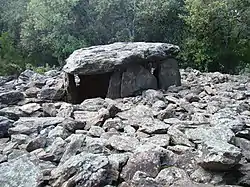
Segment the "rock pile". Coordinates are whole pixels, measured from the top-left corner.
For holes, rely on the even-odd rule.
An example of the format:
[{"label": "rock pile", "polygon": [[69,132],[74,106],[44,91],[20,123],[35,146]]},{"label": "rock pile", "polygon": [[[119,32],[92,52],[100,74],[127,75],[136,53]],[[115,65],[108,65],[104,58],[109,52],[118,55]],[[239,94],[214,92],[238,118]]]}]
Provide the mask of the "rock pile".
[{"label": "rock pile", "polygon": [[182,86],[170,86],[167,91],[162,91],[150,89],[144,91],[141,95],[116,99],[108,99],[96,98],[88,99],[79,104],[72,104],[61,101],[63,96],[63,73],[52,71],[48,72],[44,75],[40,75],[31,71],[25,71],[18,78],[8,77],[0,77],[0,187],[7,187],[112,187],[177,187],[250,186],[250,77],[229,75],[218,73],[203,73],[191,69],[181,70]]}]

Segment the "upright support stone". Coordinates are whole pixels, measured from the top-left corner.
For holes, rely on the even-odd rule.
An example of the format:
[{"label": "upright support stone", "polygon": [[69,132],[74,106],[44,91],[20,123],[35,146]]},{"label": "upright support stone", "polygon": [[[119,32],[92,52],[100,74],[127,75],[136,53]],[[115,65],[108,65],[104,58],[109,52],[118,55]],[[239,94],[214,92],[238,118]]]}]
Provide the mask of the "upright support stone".
[{"label": "upright support stone", "polygon": [[148,70],[143,67],[139,65],[135,65],[128,67],[123,73],[122,77],[121,90],[121,97],[133,96],[135,94],[140,91],[142,91],[148,89],[157,89],[157,80],[155,76],[151,74]]},{"label": "upright support stone", "polygon": [[77,89],[74,75],[67,73],[66,72],[65,79],[65,86],[67,94],[66,93],[66,98],[67,102],[76,103],[77,103],[78,99],[78,93]]},{"label": "upright support stone", "polygon": [[113,99],[120,98],[121,96],[121,86],[122,72],[120,71],[118,71],[113,73],[110,79],[109,85],[108,92],[106,97],[109,98]]},{"label": "upright support stone", "polygon": [[181,78],[178,66],[178,62],[175,59],[171,58],[166,60],[163,63],[159,64],[158,69],[158,74],[159,88],[167,90],[169,86],[173,85],[180,86],[181,84]]}]

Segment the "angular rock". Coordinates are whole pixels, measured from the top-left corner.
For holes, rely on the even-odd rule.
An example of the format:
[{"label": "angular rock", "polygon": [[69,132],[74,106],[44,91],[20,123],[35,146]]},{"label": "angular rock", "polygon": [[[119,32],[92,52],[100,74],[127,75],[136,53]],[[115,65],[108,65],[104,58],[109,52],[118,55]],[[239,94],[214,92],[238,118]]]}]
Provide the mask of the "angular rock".
[{"label": "angular rock", "polygon": [[165,102],[160,100],[158,101],[157,101],[152,105],[152,109],[155,111],[159,111],[164,110],[167,106]]},{"label": "angular rock", "polygon": [[4,162],[7,162],[8,161],[8,157],[6,155],[0,154],[0,164]]},{"label": "angular rock", "polygon": [[125,70],[122,75],[121,88],[121,97],[133,96],[141,91],[149,89],[157,89],[157,81],[155,77],[147,70],[141,66],[137,65],[133,65]]},{"label": "angular rock", "polygon": [[0,103],[3,104],[12,105],[16,104],[20,101],[24,99],[24,94],[18,91],[11,91],[4,93],[0,93]]},{"label": "angular rock", "polygon": [[86,142],[86,146],[83,150],[90,153],[98,154],[102,153],[106,154],[110,154],[110,150],[106,147],[105,147],[107,144],[107,140],[106,140],[102,138],[96,138],[88,137],[87,135],[85,142]]},{"label": "angular rock", "polygon": [[55,126],[63,122],[64,120],[64,118],[50,117],[52,118],[43,118],[31,117],[29,118],[21,118],[16,122],[12,125],[15,127],[10,128],[9,131],[10,134],[26,134],[28,135],[34,133],[38,133],[43,129],[50,126]]},{"label": "angular rock", "polygon": [[160,155],[158,152],[152,151],[146,151],[142,152],[136,153],[134,155],[130,157],[127,163],[123,168],[120,177],[126,181],[130,181],[134,176],[137,171],[140,171],[145,173],[150,177],[156,177],[159,171],[161,166]]},{"label": "angular rock", "polygon": [[110,138],[109,139],[108,141],[111,146],[115,149],[121,151],[131,151],[135,150],[136,147],[139,143],[138,139],[134,137],[125,136],[121,136],[115,135]]},{"label": "angular rock", "polygon": [[246,160],[247,158],[247,161],[250,161],[250,141],[243,138],[241,138],[235,137],[234,140],[234,145],[238,147],[242,150],[242,153]]},{"label": "angular rock", "polygon": [[169,145],[170,141],[170,137],[166,134],[158,134],[160,135],[155,135],[151,137],[142,139],[141,141],[147,143],[149,143],[157,145],[163,147],[167,147]]},{"label": "angular rock", "polygon": [[119,118],[115,118],[111,119],[107,119],[104,123],[102,127],[105,131],[108,131],[113,128],[119,131],[120,129],[121,131],[124,127],[124,125],[121,119]]},{"label": "angular rock", "polygon": [[157,183],[153,178],[149,177],[148,177],[147,173],[139,171],[137,171],[134,175],[132,181],[130,182],[130,186],[143,187],[163,187],[163,186]]},{"label": "angular rock", "polygon": [[19,157],[27,155],[28,152],[24,150],[15,149],[14,148],[10,154],[8,154],[8,161],[10,162],[15,159],[19,158]]},{"label": "angular rock", "polygon": [[199,160],[199,165],[208,170],[215,171],[228,171],[239,163],[242,156],[242,154],[240,149],[234,146],[222,141],[215,142],[211,141],[206,141],[202,146],[202,157],[200,161]]},{"label": "angular rock", "polygon": [[160,100],[164,100],[164,96],[162,92],[158,90],[149,89],[145,91],[143,91],[142,96],[145,101],[149,104],[151,104],[155,103],[155,102]]},{"label": "angular rock", "polygon": [[96,137],[100,137],[105,131],[104,132],[103,128],[96,126],[92,126],[89,131],[88,134],[91,136]]},{"label": "angular rock", "polygon": [[51,171],[51,178],[50,185],[54,187],[69,186],[73,185],[78,186],[88,187],[89,186],[99,186],[102,184],[108,184],[109,181],[106,180],[108,172],[107,168],[109,165],[108,158],[102,155],[97,155],[89,153],[82,153],[77,155],[73,156],[65,162],[56,168]]},{"label": "angular rock", "polygon": [[54,103],[44,103],[42,104],[42,108],[44,115],[44,116],[53,117],[57,117],[55,116],[60,117],[65,117],[63,116],[57,116],[57,110]]},{"label": "angular rock", "polygon": [[108,104],[105,100],[99,97],[97,98],[87,99],[82,102],[79,107],[80,110],[86,111],[90,111],[97,112],[101,109],[106,107]]},{"label": "angular rock", "polygon": [[29,152],[31,152],[35,150],[40,148],[44,148],[46,144],[46,138],[41,136],[39,136],[35,138],[30,141],[27,145],[26,150]]},{"label": "angular rock", "polygon": [[67,103],[63,103],[58,111],[57,117],[62,117],[67,118],[72,117],[73,111],[74,109],[72,104]]},{"label": "angular rock", "polygon": [[64,152],[60,161],[60,163],[63,163],[71,157],[83,151],[83,147],[85,143],[85,139],[86,137],[85,135],[77,134],[79,135],[73,134],[65,140],[67,141],[65,142],[69,142],[66,147]]},{"label": "angular rock", "polygon": [[38,93],[40,92],[40,88],[34,87],[30,87],[32,88],[27,88],[29,89],[25,90],[25,92],[24,92],[27,97],[30,98],[36,98]]},{"label": "angular rock", "polygon": [[230,128],[233,132],[237,132],[242,130],[246,124],[245,123],[243,119],[237,115],[237,114],[233,109],[229,108],[224,108],[220,110],[212,116],[211,115],[210,122],[211,124],[215,125],[220,128]]},{"label": "angular rock", "polygon": [[33,161],[28,157],[24,156],[12,161],[13,162],[8,162],[0,164],[0,183],[2,187],[20,187],[18,186],[28,187],[32,186],[33,187],[37,187],[41,184],[42,175],[41,171],[37,163],[37,161]]},{"label": "angular rock", "polygon": [[215,91],[210,87],[208,86],[204,86],[204,88],[205,92],[209,95],[215,95]]},{"label": "angular rock", "polygon": [[61,126],[65,129],[69,131],[70,132],[75,132],[77,130],[83,130],[86,124],[86,122],[82,122],[76,121],[70,118],[65,118],[65,120],[59,125]]},{"label": "angular rock", "polygon": [[58,162],[60,162],[60,160],[65,152],[67,143],[61,138],[60,137],[56,138],[53,142],[52,145],[47,148],[50,153],[51,153],[52,156],[53,154],[53,161]]},{"label": "angular rock", "polygon": [[181,180],[190,180],[190,179],[187,173],[182,169],[180,169],[176,167],[168,167],[170,168],[166,168],[160,171],[156,178],[155,177],[156,182],[157,182],[162,185],[169,186],[175,183],[176,181]]},{"label": "angular rock", "polygon": [[168,135],[170,135],[171,143],[175,145],[184,145],[192,147],[194,147],[194,144],[191,142],[189,140],[187,136],[175,127],[171,126],[168,131]]},{"label": "angular rock", "polygon": [[54,140],[58,137],[63,138],[61,139],[66,139],[70,134],[67,129],[64,128],[64,127],[57,125],[59,126],[57,126],[51,130],[48,134],[47,139],[48,137],[48,141],[53,142],[53,140]]},{"label": "angular rock", "polygon": [[167,132],[169,127],[170,127],[170,125],[163,122],[159,120],[150,118],[144,118],[143,121],[139,119],[141,124],[140,128],[138,130],[145,133],[152,134],[162,134]]},{"label": "angular rock", "polygon": [[45,87],[43,88],[42,88],[40,92],[38,94],[38,98],[42,100],[48,100],[57,101],[62,99],[65,93],[65,90],[64,89],[59,87],[60,88],[54,87]]},{"label": "angular rock", "polygon": [[0,116],[0,138],[8,137],[9,135],[8,131],[11,126],[12,126],[13,122],[13,121],[8,119],[8,118]]},{"label": "angular rock", "polygon": [[12,107],[7,107],[0,110],[1,117],[2,116],[4,116],[8,118],[16,121],[21,117],[27,117],[28,115],[23,112],[20,108],[21,107],[15,106],[10,106]]},{"label": "angular rock", "polygon": [[243,165],[239,168],[239,170],[242,175],[239,180],[238,183],[239,184],[243,186],[249,186],[250,184],[250,163],[247,163]]},{"label": "angular rock", "polygon": [[112,168],[116,169],[118,171],[124,166],[131,155],[130,153],[119,153],[115,154],[111,154],[110,156],[108,156],[109,161],[112,166]]},{"label": "angular rock", "polygon": [[28,114],[31,114],[41,109],[41,106],[39,104],[35,103],[31,103],[24,105],[19,108],[24,112]]},{"label": "angular rock", "polygon": [[23,144],[27,144],[29,142],[30,138],[28,135],[22,134],[15,134],[17,135],[12,135],[11,137],[11,141],[14,142],[15,142],[20,145]]},{"label": "angular rock", "polygon": [[88,111],[75,111],[73,114],[75,120],[86,124],[84,128],[85,130],[89,130],[91,127],[92,126],[101,126],[105,120],[106,119],[109,117],[109,111],[106,109],[101,108],[98,112]]}]

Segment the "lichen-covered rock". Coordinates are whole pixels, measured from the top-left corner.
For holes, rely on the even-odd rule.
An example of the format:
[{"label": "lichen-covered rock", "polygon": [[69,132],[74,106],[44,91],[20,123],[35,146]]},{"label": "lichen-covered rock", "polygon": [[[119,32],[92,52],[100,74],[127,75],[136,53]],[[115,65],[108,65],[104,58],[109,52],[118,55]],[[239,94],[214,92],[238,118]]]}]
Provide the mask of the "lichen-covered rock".
[{"label": "lichen-covered rock", "polygon": [[161,164],[160,155],[158,152],[154,151],[145,151],[143,152],[136,153],[131,157],[130,157],[127,163],[123,168],[121,174],[121,178],[125,180],[126,181],[130,181],[134,176],[137,171],[140,171],[145,173],[150,177],[156,177],[158,173],[160,170]]},{"label": "lichen-covered rock", "polygon": [[26,134],[28,135],[34,133],[38,133],[44,128],[55,125],[55,126],[63,122],[64,120],[64,118],[55,117],[47,118],[31,117],[29,118],[22,118],[13,124],[14,127],[10,128],[9,131],[10,134]]},{"label": "lichen-covered rock", "polygon": [[107,166],[108,168],[109,164],[108,158],[102,155],[97,155],[89,153],[84,153],[83,151],[83,153],[73,156],[65,162],[53,170],[51,172],[51,179],[52,177],[51,183],[50,181],[51,186],[56,187],[72,185],[80,187],[81,186],[86,187],[95,186],[99,186],[102,184],[108,184],[109,182],[110,181],[106,181],[108,173]]},{"label": "lichen-covered rock", "polygon": [[150,43],[140,42],[126,43],[118,42],[113,44],[97,46],[90,47],[77,50],[66,60],[66,64],[63,69],[66,72],[72,74],[82,74],[86,75],[104,73],[111,72],[120,67],[125,65],[143,62],[144,61],[154,61],[159,60],[157,61],[163,60],[176,53],[179,52],[179,47],[170,44],[158,43]]},{"label": "lichen-covered rock", "polygon": [[38,163],[38,160],[33,160],[26,156],[24,156],[10,162],[8,162],[0,164],[0,183],[2,187],[21,187],[19,186],[28,187],[37,187],[39,186],[41,182],[42,176],[41,170],[37,163]]}]

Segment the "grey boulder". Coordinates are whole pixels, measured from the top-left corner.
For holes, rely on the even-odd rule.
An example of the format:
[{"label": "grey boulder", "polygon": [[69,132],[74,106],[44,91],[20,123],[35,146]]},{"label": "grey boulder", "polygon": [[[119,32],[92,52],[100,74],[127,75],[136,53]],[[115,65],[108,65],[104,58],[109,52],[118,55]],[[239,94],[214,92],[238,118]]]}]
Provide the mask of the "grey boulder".
[{"label": "grey boulder", "polygon": [[8,91],[10,92],[0,93],[0,103],[9,105],[13,105],[18,103],[20,101],[24,99],[24,94],[18,91]]},{"label": "grey boulder", "polygon": [[19,186],[26,187],[38,187],[40,184],[41,174],[42,174],[40,169],[37,163],[33,160],[26,156],[24,156],[10,162],[8,162],[0,164],[0,181],[1,187],[21,187]]},{"label": "grey boulder", "polygon": [[13,123],[14,122],[5,117],[0,116],[0,138],[3,138],[8,136],[9,135],[8,132],[9,129]]},{"label": "grey boulder", "polygon": [[116,69],[133,63],[134,65],[135,63],[139,64],[144,61],[160,61],[166,59],[171,55],[179,52],[179,47],[174,45],[163,43],[152,43],[138,42],[128,43],[118,42],[111,44],[107,45],[95,46],[87,48],[84,48],[74,51],[66,61],[66,65],[63,68],[64,71],[71,74],[78,74],[87,75],[103,73],[112,72]]}]

